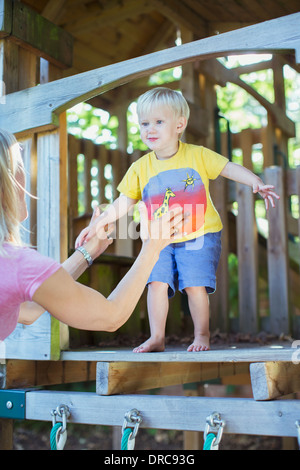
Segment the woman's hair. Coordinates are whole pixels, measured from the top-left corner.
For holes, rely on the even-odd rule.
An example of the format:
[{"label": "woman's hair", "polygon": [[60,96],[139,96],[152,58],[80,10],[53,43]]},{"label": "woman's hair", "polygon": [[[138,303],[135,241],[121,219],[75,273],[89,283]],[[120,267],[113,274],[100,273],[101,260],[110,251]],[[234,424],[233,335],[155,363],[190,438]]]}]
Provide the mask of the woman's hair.
[{"label": "woman's hair", "polygon": [[167,106],[171,108],[174,113],[176,117],[185,117],[188,122],[190,111],[188,104],[186,100],[180,92],[164,87],[157,87],[150,90],[140,96],[137,102],[137,113],[139,117],[143,114],[148,114],[154,107],[161,106]]},{"label": "woman's hair", "polygon": [[9,242],[20,245],[21,245],[19,213],[19,203],[18,192],[20,189],[20,185],[16,179],[16,172],[22,168],[22,161],[19,144],[13,135],[4,130],[0,129],[0,254],[4,255],[3,242]]}]

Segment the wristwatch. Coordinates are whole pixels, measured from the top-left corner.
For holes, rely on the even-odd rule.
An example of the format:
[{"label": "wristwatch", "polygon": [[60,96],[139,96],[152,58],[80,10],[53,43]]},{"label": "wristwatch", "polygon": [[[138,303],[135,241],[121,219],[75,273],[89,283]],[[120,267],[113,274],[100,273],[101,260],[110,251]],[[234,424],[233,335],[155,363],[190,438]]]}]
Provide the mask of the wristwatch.
[{"label": "wristwatch", "polygon": [[77,248],[76,247],[76,251],[80,251],[84,257],[88,264],[88,266],[91,266],[93,264],[93,260],[91,256],[83,246],[81,246]]}]

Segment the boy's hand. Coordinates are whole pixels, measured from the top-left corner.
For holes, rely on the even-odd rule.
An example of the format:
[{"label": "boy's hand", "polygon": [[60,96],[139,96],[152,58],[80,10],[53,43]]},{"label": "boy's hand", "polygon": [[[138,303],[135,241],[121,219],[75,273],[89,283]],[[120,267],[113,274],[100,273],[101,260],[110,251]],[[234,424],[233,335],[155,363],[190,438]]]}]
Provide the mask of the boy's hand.
[{"label": "boy's hand", "polygon": [[274,197],[276,199],[280,199],[279,195],[273,191],[274,187],[273,185],[255,184],[253,184],[253,193],[259,193],[264,200],[266,209],[267,211],[269,208],[269,204],[270,202],[272,207],[275,207]]}]

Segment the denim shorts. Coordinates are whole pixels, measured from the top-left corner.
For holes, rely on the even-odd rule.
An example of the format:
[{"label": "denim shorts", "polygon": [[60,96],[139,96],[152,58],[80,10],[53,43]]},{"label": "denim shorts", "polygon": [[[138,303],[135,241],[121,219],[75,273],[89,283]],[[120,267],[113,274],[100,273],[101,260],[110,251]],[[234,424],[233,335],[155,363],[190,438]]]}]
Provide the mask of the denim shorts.
[{"label": "denim shorts", "polygon": [[170,297],[174,296],[176,290],[184,292],[185,287],[204,286],[209,294],[214,292],[216,288],[216,274],[221,252],[221,231],[214,233],[208,233],[202,236],[192,240],[180,243],[174,243],[169,245],[161,251],[159,259],[155,265],[148,280],[148,284],[155,281],[166,283],[169,285],[168,296]]}]

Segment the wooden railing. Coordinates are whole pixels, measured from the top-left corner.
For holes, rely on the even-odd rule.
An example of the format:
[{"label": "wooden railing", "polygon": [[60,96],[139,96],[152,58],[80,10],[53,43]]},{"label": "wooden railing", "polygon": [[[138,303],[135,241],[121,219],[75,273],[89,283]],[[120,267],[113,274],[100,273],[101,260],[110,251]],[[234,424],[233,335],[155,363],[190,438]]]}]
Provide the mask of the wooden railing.
[{"label": "wooden railing", "polygon": [[[220,177],[216,182],[212,182],[213,199],[221,215],[224,225],[222,237],[222,254],[217,276],[217,291],[211,298],[211,325],[213,330],[219,329],[223,331],[254,335],[262,331],[276,335],[299,334],[300,294],[300,278],[299,269],[300,249],[298,239],[300,235],[300,222],[290,212],[290,196],[300,196],[300,168],[287,170],[278,166],[265,168],[263,178],[267,184],[273,184],[280,197],[274,208],[270,207],[266,219],[259,219],[256,214],[255,206],[260,197],[254,196],[250,187],[230,182]],[[99,202],[110,202],[105,198],[104,187],[109,182],[104,179],[104,166],[111,162],[113,175],[111,180],[113,200],[116,196],[116,187],[131,160],[132,156],[122,156],[124,164],[121,171],[119,151],[106,150],[104,146],[95,145],[91,142],[78,140],[69,136],[69,210],[74,222],[69,225],[73,228],[73,238],[87,224],[91,213],[91,163],[98,164]],[[77,175],[74,162],[78,154],[84,154],[85,160],[83,179],[85,192],[84,198],[87,215],[78,218]],[[184,312],[188,308],[178,295],[171,308],[175,311],[168,318],[168,331],[174,332],[185,317]],[[135,313],[136,318],[125,329],[127,334],[135,334],[145,328],[145,321],[138,318],[140,314],[145,315],[145,303]],[[92,282],[93,286],[101,290],[101,277],[106,276],[105,286],[112,275],[107,276],[107,268],[102,272],[99,267],[94,267],[95,272],[84,282]],[[228,266],[228,257],[231,252],[237,254],[238,284],[232,287],[231,273]],[[237,291],[237,308],[234,312],[230,301],[230,291],[233,287]],[[135,252],[139,250],[139,241],[133,241],[137,246]],[[112,288],[114,284],[113,277],[109,282]],[[232,210],[237,202],[238,210]],[[105,255],[102,263],[108,263]],[[124,263],[120,261],[119,271]],[[114,253],[114,246],[109,253]],[[111,268],[112,274],[116,268]]]},{"label": "wooden railing", "polygon": [[[292,217],[290,210],[290,196],[295,195],[299,198],[300,192],[300,168],[286,170],[278,166],[265,168],[263,178],[267,184],[273,184],[280,198],[275,207],[269,209],[265,223],[266,237],[258,229],[258,220],[255,215],[255,198],[250,187],[235,183],[235,199],[238,204],[238,215],[228,212],[228,197],[223,204],[222,199],[218,199],[218,208],[224,220],[222,256],[218,272],[218,288],[212,299],[212,326],[223,331],[233,331],[245,334],[254,335],[262,331],[278,336],[291,334],[296,338],[299,334],[300,292],[300,273],[299,268],[300,250],[299,243],[300,227],[299,218]],[[229,285],[228,255],[230,251],[237,253],[238,263],[238,314],[230,318]],[[224,181],[218,181],[218,194],[228,191],[228,183]]]}]

